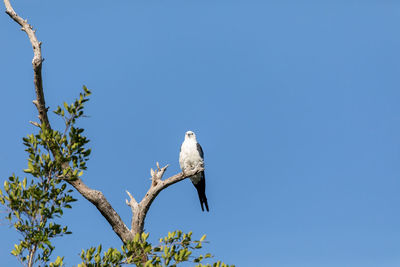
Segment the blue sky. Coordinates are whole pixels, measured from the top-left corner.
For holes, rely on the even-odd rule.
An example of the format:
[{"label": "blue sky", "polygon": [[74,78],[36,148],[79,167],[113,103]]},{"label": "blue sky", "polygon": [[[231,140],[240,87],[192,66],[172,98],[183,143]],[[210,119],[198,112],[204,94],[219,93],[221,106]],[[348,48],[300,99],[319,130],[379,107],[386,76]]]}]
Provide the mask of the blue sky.
[{"label": "blue sky", "polygon": [[[210,1],[116,1],[112,3],[95,1],[22,1],[13,2],[15,10],[36,27],[45,60],[43,70],[46,101],[52,111],[64,101],[71,102],[85,84],[94,92],[86,112],[91,116],[79,122],[87,131],[93,152],[83,179],[91,187],[102,191],[126,223],[130,225],[130,209],[125,204],[126,188],[140,200],[149,187],[149,170],[155,163],[170,164],[166,177],[179,172],[178,153],[185,131],[194,130],[205,152],[207,187],[210,213],[202,213],[194,187],[187,180],[175,185],[160,194],[150,209],[145,226],[153,241],[174,229],[191,230],[199,237],[206,232],[211,243],[205,248],[223,261],[241,266],[367,267],[372,266],[389,267],[400,266],[400,179],[400,49],[400,4],[396,1],[258,1],[254,0]],[[32,49],[25,35],[4,12],[0,17],[2,59],[0,65],[2,76],[0,175],[3,180],[14,172],[20,176],[27,163],[21,137],[36,130],[28,122],[36,118],[36,111],[31,102],[34,97],[31,62]],[[65,256],[67,266],[78,264],[80,249],[98,245],[120,247],[120,242],[105,220],[90,203],[76,195],[79,201],[61,218],[74,234],[57,240],[54,255]],[[2,266],[18,266],[18,262],[9,253],[18,236],[1,220],[0,258]],[[62,127],[61,122],[51,115],[53,126]]]}]

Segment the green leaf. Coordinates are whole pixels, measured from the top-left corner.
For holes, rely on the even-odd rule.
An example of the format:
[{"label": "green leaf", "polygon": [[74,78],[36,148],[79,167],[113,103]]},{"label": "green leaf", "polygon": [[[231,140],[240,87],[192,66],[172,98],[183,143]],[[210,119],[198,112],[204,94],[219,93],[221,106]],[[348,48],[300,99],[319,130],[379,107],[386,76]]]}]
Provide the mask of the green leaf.
[{"label": "green leaf", "polygon": [[4,184],[4,188],[7,192],[9,189],[9,185],[8,181],[5,181]]},{"label": "green leaf", "polygon": [[96,264],[99,264],[101,260],[101,258],[99,254],[96,254],[94,259],[95,259]]},{"label": "green leaf", "polygon": [[149,233],[145,233],[143,232],[141,236],[142,240],[142,241],[146,241],[149,235]]},{"label": "green leaf", "polygon": [[138,242],[140,238],[140,234],[138,232],[135,236],[133,241],[136,242]]},{"label": "green leaf", "polygon": [[145,264],[145,267],[151,267],[155,265],[152,264],[152,260],[148,260]]},{"label": "green leaf", "polygon": [[55,265],[59,266],[63,264],[63,256],[62,258],[59,256],[58,256],[55,262]]}]

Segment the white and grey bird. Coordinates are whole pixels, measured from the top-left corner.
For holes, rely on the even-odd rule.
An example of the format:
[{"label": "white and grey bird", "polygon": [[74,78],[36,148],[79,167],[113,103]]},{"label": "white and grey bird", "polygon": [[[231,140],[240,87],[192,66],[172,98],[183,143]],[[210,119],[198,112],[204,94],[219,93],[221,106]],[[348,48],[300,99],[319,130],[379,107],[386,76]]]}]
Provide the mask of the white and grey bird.
[{"label": "white and grey bird", "polygon": [[[204,166],[204,156],[202,148],[198,142],[197,142],[195,133],[191,131],[187,131],[185,135],[185,139],[181,146],[179,160],[180,166],[183,172],[186,172],[194,169],[198,166]],[[190,179],[197,190],[202,210],[204,211],[204,205],[207,211],[209,211],[208,203],[205,192],[205,176],[204,171],[202,171],[190,177]]]}]

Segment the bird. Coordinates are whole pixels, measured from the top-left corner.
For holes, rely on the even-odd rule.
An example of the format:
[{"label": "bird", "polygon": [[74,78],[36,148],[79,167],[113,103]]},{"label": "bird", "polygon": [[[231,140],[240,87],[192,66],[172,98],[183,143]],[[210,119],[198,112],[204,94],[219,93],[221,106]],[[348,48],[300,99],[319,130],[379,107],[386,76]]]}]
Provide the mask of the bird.
[{"label": "bird", "polygon": [[[199,166],[204,166],[204,154],[201,145],[197,141],[195,133],[192,131],[187,131],[185,134],[185,138],[181,146],[180,150],[179,161],[181,169],[184,173],[190,170],[194,169]],[[204,205],[208,213],[209,209],[207,199],[205,192],[205,186],[206,188],[205,179],[205,175],[204,171],[202,171],[190,177],[189,177],[193,184],[197,190],[202,210],[204,212]]]}]

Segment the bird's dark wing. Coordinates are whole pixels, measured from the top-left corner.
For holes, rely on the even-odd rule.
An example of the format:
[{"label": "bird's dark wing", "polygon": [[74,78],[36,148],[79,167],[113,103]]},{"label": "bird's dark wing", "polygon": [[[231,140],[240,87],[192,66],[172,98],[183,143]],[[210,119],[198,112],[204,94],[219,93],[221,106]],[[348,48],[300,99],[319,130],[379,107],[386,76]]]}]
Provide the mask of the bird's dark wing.
[{"label": "bird's dark wing", "polygon": [[197,149],[202,159],[203,157],[204,159],[204,154],[201,146],[198,142],[197,144]]},{"label": "bird's dark wing", "polygon": [[204,172],[200,172],[201,177],[200,181],[196,184],[193,183],[195,187],[197,190],[201,206],[202,211],[204,211],[204,205],[208,213],[209,210],[207,198],[205,192],[205,186],[206,188],[205,180],[205,176]]}]

